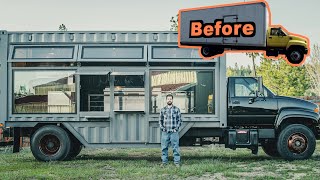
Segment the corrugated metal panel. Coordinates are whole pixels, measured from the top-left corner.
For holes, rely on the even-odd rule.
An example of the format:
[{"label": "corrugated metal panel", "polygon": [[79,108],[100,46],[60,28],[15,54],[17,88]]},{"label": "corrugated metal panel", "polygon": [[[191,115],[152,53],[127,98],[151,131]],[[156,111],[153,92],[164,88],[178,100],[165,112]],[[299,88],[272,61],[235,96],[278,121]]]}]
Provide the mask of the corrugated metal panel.
[{"label": "corrugated metal panel", "polygon": [[62,32],[57,31],[55,32],[9,32],[9,43],[46,43],[50,42],[59,43],[177,43],[177,32],[164,31],[144,32],[143,31],[129,32],[124,31],[122,32]]},{"label": "corrugated metal panel", "polygon": [[97,144],[106,143],[110,143],[110,122],[97,122],[95,123],[89,122],[87,123],[72,123],[72,125],[77,132],[90,144]]},{"label": "corrugated metal panel", "polygon": [[142,114],[138,114],[124,113],[118,114],[119,113],[115,114],[115,118],[113,121],[112,127],[113,133],[113,137],[112,142],[144,142],[145,138],[145,122],[146,120],[144,115]]}]

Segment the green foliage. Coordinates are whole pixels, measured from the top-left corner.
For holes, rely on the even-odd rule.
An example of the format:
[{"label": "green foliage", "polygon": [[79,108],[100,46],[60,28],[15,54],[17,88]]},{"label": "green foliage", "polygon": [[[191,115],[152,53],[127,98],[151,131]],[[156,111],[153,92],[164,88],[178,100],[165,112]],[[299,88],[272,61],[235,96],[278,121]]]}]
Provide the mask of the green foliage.
[{"label": "green foliage", "polygon": [[309,87],[309,79],[306,73],[306,67],[304,66],[294,67],[290,65],[282,59],[276,61],[268,59],[261,57],[261,61],[260,65],[257,69],[257,75],[263,77],[264,85],[270,89],[270,90],[279,95],[288,96],[303,96],[306,91]]},{"label": "green foliage", "polygon": [[247,67],[241,66],[240,65],[240,69],[237,63],[236,62],[234,67],[228,67],[227,70],[227,77],[236,76],[242,76],[244,77],[249,76],[253,76],[252,74],[253,72],[250,66],[248,65]]},{"label": "green foliage", "polygon": [[173,16],[172,16],[170,21],[171,25],[170,31],[177,31],[178,29],[178,13],[175,17]]},{"label": "green foliage", "polygon": [[306,68],[309,79],[310,77],[310,82],[311,88],[309,91],[308,95],[315,95],[320,96],[320,48],[318,44],[315,44],[312,49],[310,59],[309,58],[306,64]]},{"label": "green foliage", "polygon": [[59,31],[68,31],[67,27],[63,24],[59,25]]}]

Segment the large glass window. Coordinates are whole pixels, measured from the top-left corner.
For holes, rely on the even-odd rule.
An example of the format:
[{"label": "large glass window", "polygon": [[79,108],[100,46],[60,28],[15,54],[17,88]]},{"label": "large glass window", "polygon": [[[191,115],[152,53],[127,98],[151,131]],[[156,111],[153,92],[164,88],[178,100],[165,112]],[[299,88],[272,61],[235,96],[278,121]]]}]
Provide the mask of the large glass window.
[{"label": "large glass window", "polygon": [[53,47],[39,46],[36,46],[32,47],[15,47],[14,50],[13,55],[13,59],[72,59],[73,57],[73,52],[74,48],[72,47]]},{"label": "large glass window", "polygon": [[145,95],[144,80],[144,76],[142,75],[116,75],[115,78],[114,87],[115,85],[114,96],[114,110],[117,111],[144,111],[145,109]]},{"label": "large glass window", "polygon": [[83,47],[82,58],[85,59],[143,59],[143,47],[94,47],[88,46],[90,47]]},{"label": "large glass window", "polygon": [[215,114],[215,109],[214,76],[214,71],[207,71],[185,70],[174,70],[170,71],[151,71],[151,89],[152,93],[151,100],[152,101],[150,109],[152,113],[159,113],[162,107],[166,106],[166,94],[173,94],[173,104],[180,108],[182,114],[183,113]]},{"label": "large glass window", "polygon": [[38,70],[28,71],[17,70],[13,72],[14,81],[13,79],[14,90],[13,99],[14,97],[13,108],[13,113],[76,113],[75,80],[75,71],[69,71],[56,70],[48,71],[50,70],[42,71]]},{"label": "large glass window", "polygon": [[152,50],[152,58],[157,59],[199,59],[202,57],[200,57],[197,49],[184,48],[172,47],[153,47]]}]

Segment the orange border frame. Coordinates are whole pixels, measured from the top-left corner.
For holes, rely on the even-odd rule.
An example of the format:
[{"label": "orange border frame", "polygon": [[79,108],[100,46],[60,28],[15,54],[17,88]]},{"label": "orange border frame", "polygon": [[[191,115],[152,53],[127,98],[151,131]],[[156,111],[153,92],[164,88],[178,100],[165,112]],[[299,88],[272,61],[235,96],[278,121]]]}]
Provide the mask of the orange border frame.
[{"label": "orange border frame", "polygon": [[[272,25],[271,21],[272,17],[270,7],[268,3],[264,0],[255,0],[253,1],[245,2],[233,3],[225,4],[210,6],[206,6],[194,8],[182,9],[179,10],[178,21],[178,47],[181,48],[198,48],[198,52],[201,58],[205,60],[209,60],[215,58],[225,55],[228,52],[235,53],[239,53],[244,52],[244,53],[248,52],[252,52],[263,53],[265,58],[276,60],[282,58],[286,60],[289,65],[294,66],[300,66],[304,63],[306,59],[310,54],[310,41],[308,37],[290,32],[281,25]],[[206,57],[202,56],[201,51],[201,46],[193,46],[181,45],[180,42],[180,32],[181,12],[183,12],[195,10],[199,10],[211,8],[225,7],[230,6],[241,5],[246,4],[250,4],[259,3],[257,2],[261,2],[265,4],[267,8],[269,15],[269,22],[268,26],[271,27],[280,27],[285,30],[288,34],[293,35],[307,39],[308,48],[308,52],[304,57],[304,58],[301,63],[297,64],[293,64],[289,62],[285,56],[286,55],[278,55],[278,57],[272,56],[266,56],[266,51],[264,50],[228,50],[224,51],[224,53],[210,57]]]}]

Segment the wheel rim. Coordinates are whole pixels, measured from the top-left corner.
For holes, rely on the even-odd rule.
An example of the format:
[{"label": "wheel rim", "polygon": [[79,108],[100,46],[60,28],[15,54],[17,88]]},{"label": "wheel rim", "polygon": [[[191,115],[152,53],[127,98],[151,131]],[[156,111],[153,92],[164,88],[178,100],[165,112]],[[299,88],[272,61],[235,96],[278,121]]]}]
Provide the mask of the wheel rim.
[{"label": "wheel rim", "polygon": [[203,55],[208,56],[210,53],[210,48],[208,47],[203,47],[202,50]]},{"label": "wheel rim", "polygon": [[295,133],[291,135],[290,135],[288,139],[288,147],[290,151],[297,154],[301,154],[301,153],[305,152],[308,146],[308,140],[306,136],[300,133]]},{"label": "wheel rim", "polygon": [[57,136],[51,135],[46,135],[42,137],[40,141],[39,148],[43,154],[48,155],[46,156],[51,156],[57,153],[60,149],[60,141]]},{"label": "wheel rim", "polygon": [[299,61],[301,57],[301,54],[297,51],[293,51],[290,55],[291,59],[295,61]]}]

